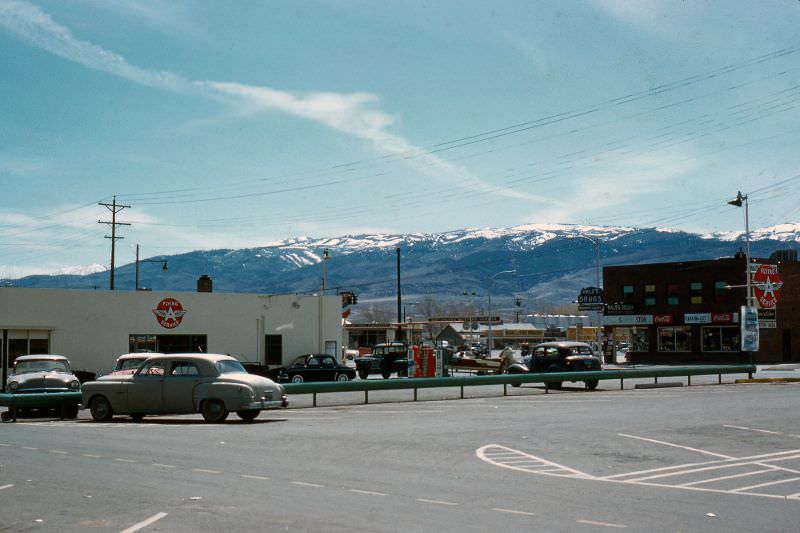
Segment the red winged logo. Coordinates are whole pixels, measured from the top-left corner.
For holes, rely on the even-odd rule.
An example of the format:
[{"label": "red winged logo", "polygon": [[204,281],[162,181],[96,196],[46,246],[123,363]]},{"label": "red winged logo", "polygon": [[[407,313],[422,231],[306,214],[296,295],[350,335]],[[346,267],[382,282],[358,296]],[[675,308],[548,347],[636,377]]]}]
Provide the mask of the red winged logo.
[{"label": "red winged logo", "polygon": [[163,327],[169,329],[173,329],[180,325],[181,322],[187,311],[183,309],[181,303],[177,300],[173,298],[166,298],[161,300],[153,311],[159,324]]}]

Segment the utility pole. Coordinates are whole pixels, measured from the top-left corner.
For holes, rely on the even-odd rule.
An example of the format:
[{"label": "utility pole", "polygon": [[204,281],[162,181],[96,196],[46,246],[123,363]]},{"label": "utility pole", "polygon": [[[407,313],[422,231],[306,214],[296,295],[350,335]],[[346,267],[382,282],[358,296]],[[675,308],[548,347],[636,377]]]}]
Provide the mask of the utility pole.
[{"label": "utility pole", "polygon": [[120,205],[116,204],[116,196],[114,196],[112,204],[104,203],[100,203],[98,204],[106,207],[112,214],[112,221],[106,221],[98,220],[98,223],[111,225],[111,236],[106,236],[104,237],[111,240],[111,251],[110,274],[110,280],[109,289],[114,291],[115,257],[115,241],[118,239],[123,239],[123,237],[116,237],[116,226],[121,225],[125,225],[130,226],[130,223],[116,222],[116,214],[126,208],[132,207],[128,205]]},{"label": "utility pole", "polygon": [[401,285],[401,268],[400,264],[401,254],[400,256],[401,251],[398,246],[396,249],[396,282],[397,304],[398,340],[404,340],[404,337],[401,323],[402,321],[402,308]]}]

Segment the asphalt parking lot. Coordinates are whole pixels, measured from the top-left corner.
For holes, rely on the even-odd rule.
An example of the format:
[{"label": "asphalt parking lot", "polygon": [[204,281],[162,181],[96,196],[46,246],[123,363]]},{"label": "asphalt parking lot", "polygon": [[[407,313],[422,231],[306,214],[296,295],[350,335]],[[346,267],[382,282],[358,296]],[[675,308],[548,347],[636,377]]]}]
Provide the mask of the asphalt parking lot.
[{"label": "asphalt parking lot", "polygon": [[529,386],[508,396],[483,396],[458,400],[347,405],[264,413],[251,425],[234,419],[218,425],[204,424],[199,416],[155,417],[138,424],[121,417],[108,424],[91,423],[83,412],[77,421],[31,419],[0,426],[0,526],[6,530],[77,531],[208,531],[252,529],[262,531],[485,531],[489,530],[596,531],[792,531],[800,518],[800,426],[796,412],[800,383],[697,385],[692,387],[588,392],[578,389],[547,393]]}]

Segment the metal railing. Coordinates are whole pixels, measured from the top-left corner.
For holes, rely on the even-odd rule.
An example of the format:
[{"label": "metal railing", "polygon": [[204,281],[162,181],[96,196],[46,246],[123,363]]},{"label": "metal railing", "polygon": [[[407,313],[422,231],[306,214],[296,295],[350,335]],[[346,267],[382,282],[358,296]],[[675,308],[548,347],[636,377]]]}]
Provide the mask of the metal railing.
[{"label": "metal railing", "polygon": [[344,392],[364,392],[364,404],[369,403],[369,392],[389,390],[413,390],[413,401],[417,400],[419,389],[460,387],[460,398],[464,398],[464,387],[494,385],[504,385],[503,395],[507,395],[507,386],[534,383],[543,383],[547,393],[550,384],[563,382],[620,380],[620,389],[624,389],[624,380],[629,379],[654,378],[656,383],[659,377],[687,377],[690,386],[692,376],[717,375],[721,384],[723,374],[753,374],[757,367],[750,365],[699,365],[697,366],[645,368],[575,372],[508,374],[430,378],[373,379],[336,382],[290,383],[284,384],[287,394],[313,394],[313,406],[317,406],[317,394]]}]

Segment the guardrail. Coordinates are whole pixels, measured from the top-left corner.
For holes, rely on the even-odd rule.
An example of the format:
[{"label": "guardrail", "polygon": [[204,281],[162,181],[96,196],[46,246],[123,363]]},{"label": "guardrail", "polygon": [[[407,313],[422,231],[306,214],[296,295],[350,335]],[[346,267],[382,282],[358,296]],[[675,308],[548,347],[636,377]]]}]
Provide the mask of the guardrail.
[{"label": "guardrail", "polygon": [[[542,383],[547,384],[558,382],[620,380],[620,389],[624,388],[624,379],[653,378],[657,381],[659,377],[687,377],[690,386],[692,376],[717,375],[721,384],[723,374],[747,374],[751,376],[757,370],[754,365],[700,365],[696,366],[622,369],[576,372],[509,374],[431,378],[419,378],[373,379],[338,382],[284,383],[287,394],[313,394],[313,406],[317,407],[317,394],[343,392],[365,392],[365,404],[369,403],[369,391],[413,389],[413,401],[417,401],[418,389],[460,387],[460,396],[464,398],[464,386],[504,385],[503,395],[507,395],[507,385],[520,385],[530,383]],[[546,385],[545,392],[550,389]]]}]

